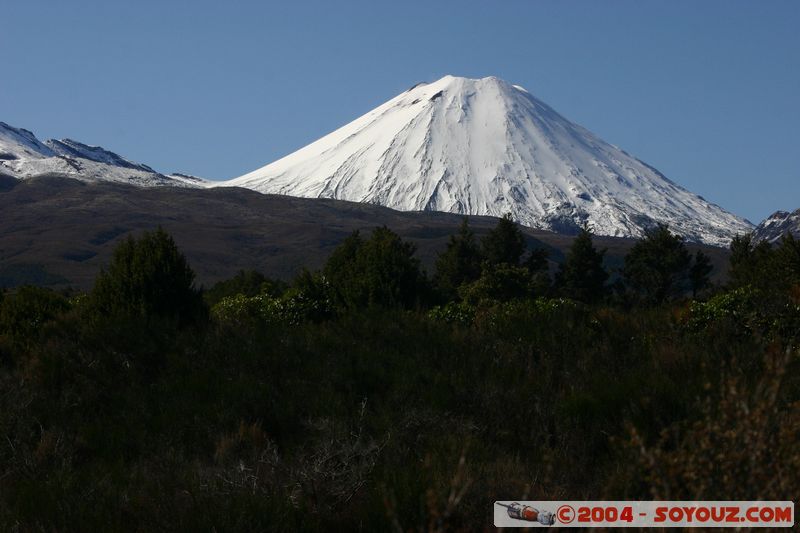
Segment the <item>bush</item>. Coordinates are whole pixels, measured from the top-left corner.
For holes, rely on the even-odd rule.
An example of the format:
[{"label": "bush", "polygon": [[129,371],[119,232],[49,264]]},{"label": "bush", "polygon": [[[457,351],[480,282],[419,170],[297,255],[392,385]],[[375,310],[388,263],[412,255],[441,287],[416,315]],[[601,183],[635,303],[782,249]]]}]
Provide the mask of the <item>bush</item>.
[{"label": "bush", "polygon": [[[800,361],[797,356],[800,294],[791,287],[740,287],[700,303],[667,304],[635,309],[540,296],[535,277],[543,272],[543,255],[523,265],[488,265],[469,302],[451,300],[426,312],[369,300],[369,293],[391,295],[413,259],[408,248],[384,232],[371,252],[357,235],[332,256],[327,273],[303,272],[279,295],[239,280],[212,308],[213,321],[176,328],[178,311],[143,289],[136,298],[147,303],[102,318],[94,315],[92,296],[61,301],[48,292],[6,294],[0,308],[3,319],[0,347],[16,364],[0,368],[0,530],[41,531],[83,530],[378,531],[389,529],[470,530],[491,525],[491,501],[513,497],[545,500],[559,494],[612,499],[756,497],[783,499],[798,492]],[[362,307],[333,306],[345,286],[363,301]],[[352,272],[382,274],[377,265],[389,266],[385,279],[353,276]],[[10,343],[11,331],[24,331],[25,342]],[[361,270],[363,258],[379,259]]]},{"label": "bush", "polygon": [[465,326],[471,325],[474,319],[476,311],[473,306],[462,302],[449,302],[443,306],[434,306],[428,313],[428,317],[433,320]]},{"label": "bush", "polygon": [[731,321],[744,333],[751,330],[758,320],[757,302],[757,293],[752,287],[747,286],[718,294],[706,301],[691,301],[688,323],[689,327],[696,331],[703,330],[713,323],[725,320]]},{"label": "bush", "polygon": [[554,320],[567,318],[571,319],[580,317],[582,321],[585,317],[581,306],[570,300],[561,298],[549,298],[542,297],[530,300],[514,300],[480,308],[476,313],[475,324],[484,330],[505,335],[522,335],[531,324],[544,324]]},{"label": "bush", "polygon": [[252,270],[242,271],[237,273],[233,278],[216,283],[213,287],[204,293],[204,297],[209,306],[213,306],[223,298],[229,296],[234,296],[240,294],[247,296],[255,296],[261,294],[266,294],[274,297],[279,296],[287,289],[286,283],[276,280],[269,279],[259,272]]},{"label": "bush", "polygon": [[144,232],[138,240],[130,236],[115,248],[110,265],[99,274],[90,295],[91,303],[97,317],[139,318],[167,320],[182,324],[197,322],[205,315],[205,308],[199,291],[194,288],[194,273],[171,237],[160,228],[152,232]]},{"label": "bush", "polygon": [[539,286],[526,268],[505,263],[494,265],[486,263],[480,278],[470,284],[462,285],[459,291],[462,300],[471,305],[489,305],[494,302],[500,302],[533,297],[536,290]]},{"label": "bush", "polygon": [[332,310],[327,299],[322,300],[314,298],[298,290],[291,289],[281,297],[272,297],[265,294],[249,297],[240,294],[235,296],[224,297],[211,310],[212,317],[217,321],[230,326],[251,327],[261,324],[272,324],[283,323],[291,325],[296,325],[309,321],[319,321],[331,316]]},{"label": "bush", "polygon": [[52,290],[29,286],[23,286],[0,301],[0,336],[6,336],[12,344],[25,349],[38,339],[42,329],[46,323],[52,320],[69,308],[69,303],[66,298]]}]

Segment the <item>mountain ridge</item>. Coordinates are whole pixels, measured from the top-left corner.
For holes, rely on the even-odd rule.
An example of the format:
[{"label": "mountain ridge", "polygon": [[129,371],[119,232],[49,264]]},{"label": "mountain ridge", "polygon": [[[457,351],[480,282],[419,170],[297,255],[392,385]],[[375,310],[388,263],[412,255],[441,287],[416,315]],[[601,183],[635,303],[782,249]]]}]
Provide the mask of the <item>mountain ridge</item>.
[{"label": "mountain ridge", "polygon": [[58,176],[90,182],[97,181],[106,181],[131,184],[144,187],[159,186],[192,187],[205,186],[206,181],[199,178],[180,174],[170,175],[163,174],[144,164],[131,161],[102,147],[89,145],[70,139],[40,141],[31,131],[0,122],[0,173],[19,179],[47,176]]},{"label": "mountain ridge", "polygon": [[792,212],[784,211],[777,211],[761,222],[753,231],[753,239],[756,241],[766,241],[772,243],[776,243],[787,234],[791,234],[796,238],[800,238],[800,208]]}]

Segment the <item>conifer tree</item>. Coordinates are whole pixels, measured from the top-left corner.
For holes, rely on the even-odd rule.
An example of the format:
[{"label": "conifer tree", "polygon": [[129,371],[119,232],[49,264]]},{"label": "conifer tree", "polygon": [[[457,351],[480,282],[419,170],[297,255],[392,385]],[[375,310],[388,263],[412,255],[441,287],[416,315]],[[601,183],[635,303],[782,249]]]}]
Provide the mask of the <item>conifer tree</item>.
[{"label": "conifer tree", "polygon": [[194,286],[194,273],[172,238],[162,228],[149,232],[145,232],[137,239],[130,235],[115,248],[109,267],[98,275],[90,297],[91,305],[100,316],[117,317],[170,319],[182,323],[193,321],[204,315],[205,308],[200,293]]},{"label": "conifer tree", "polygon": [[366,296],[363,291],[363,284],[356,267],[357,259],[364,242],[360,235],[359,231],[355,231],[336,247],[328,258],[323,269],[323,275],[332,292],[332,298],[336,306],[342,308],[349,308],[356,307],[366,300]]},{"label": "conifer tree", "polygon": [[523,267],[527,270],[530,277],[532,290],[538,297],[546,294],[550,291],[551,281],[548,259],[549,253],[548,249],[544,248],[533,248],[523,262]]},{"label": "conifer tree", "polygon": [[574,240],[568,252],[565,260],[560,266],[556,276],[556,286],[563,295],[575,300],[587,303],[594,303],[602,300],[607,291],[605,284],[609,276],[603,265],[605,250],[599,251],[593,245],[591,233],[587,227],[583,227],[581,231]]},{"label": "conifer tree", "polygon": [[425,286],[425,277],[421,270],[419,260],[414,257],[415,246],[411,243],[404,241],[395,233],[384,226],[375,229],[367,240],[363,240],[357,232],[350,236],[332,253],[323,270],[326,282],[332,291],[335,304],[340,308],[353,309],[364,308],[372,306],[411,308],[423,297]]},{"label": "conifer tree", "polygon": [[659,304],[679,295],[689,288],[689,271],[691,264],[691,256],[684,244],[681,236],[671,233],[667,225],[661,224],[644,232],[645,236],[634,245],[626,256],[623,271],[623,277],[627,286],[635,292],[643,303]]},{"label": "conifer tree", "polygon": [[800,240],[796,239],[792,234],[787,232],[782,238],[778,246],[775,250],[776,260],[780,276],[786,285],[789,286],[800,284]]},{"label": "conifer tree", "polygon": [[754,287],[765,287],[774,283],[774,276],[765,276],[764,273],[774,271],[773,266],[775,255],[771,245],[767,241],[754,242],[752,232],[744,235],[734,237],[730,246],[730,265],[729,272],[730,284],[735,287],[750,285]]},{"label": "conifer tree", "polygon": [[548,269],[548,259],[549,253],[546,248],[536,248],[531,251],[523,262],[523,266],[533,275],[540,273]]},{"label": "conifer tree", "polygon": [[439,292],[446,298],[453,298],[461,285],[474,281],[481,275],[481,261],[480,250],[476,241],[474,233],[469,226],[468,220],[465,216],[456,235],[452,234],[445,250],[438,255],[435,265],[434,281]]},{"label": "conifer tree", "polygon": [[359,269],[367,286],[368,304],[390,307],[411,307],[419,301],[424,285],[424,276],[421,270],[419,260],[414,257],[416,247],[411,243],[403,240],[394,232],[384,226],[375,229],[364,245],[359,256]]},{"label": "conifer tree", "polygon": [[497,225],[481,240],[481,249],[484,260],[493,265],[501,264],[518,265],[522,256],[525,251],[525,239],[519,227],[511,218],[511,214],[506,214],[499,220]]},{"label": "conifer tree", "polygon": [[699,293],[711,285],[709,276],[714,269],[709,257],[700,250],[697,250],[694,256],[692,264],[689,271],[689,275],[693,298],[696,298]]}]

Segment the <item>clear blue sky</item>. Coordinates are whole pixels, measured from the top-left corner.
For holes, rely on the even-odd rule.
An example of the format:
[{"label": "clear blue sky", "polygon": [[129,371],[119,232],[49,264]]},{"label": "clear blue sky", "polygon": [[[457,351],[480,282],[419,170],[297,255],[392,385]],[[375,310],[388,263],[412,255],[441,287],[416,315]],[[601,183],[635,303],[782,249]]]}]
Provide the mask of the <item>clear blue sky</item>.
[{"label": "clear blue sky", "polygon": [[680,184],[755,222],[777,209],[800,208],[800,2],[791,0],[535,1],[490,0],[237,2],[229,1],[2,0],[0,32],[0,120],[33,130],[40,138],[68,137],[105,147],[164,171],[180,171],[214,179],[235,177],[281,157],[353,119],[419,81],[434,80],[446,74],[474,77],[495,75],[525,87],[565,116],[654,166]]}]

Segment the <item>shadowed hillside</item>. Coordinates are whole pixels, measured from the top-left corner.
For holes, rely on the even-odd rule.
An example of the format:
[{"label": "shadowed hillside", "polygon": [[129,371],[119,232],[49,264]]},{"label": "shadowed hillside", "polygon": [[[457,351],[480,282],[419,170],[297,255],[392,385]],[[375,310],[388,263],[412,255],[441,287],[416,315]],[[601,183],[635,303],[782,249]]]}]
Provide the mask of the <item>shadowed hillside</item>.
[{"label": "shadowed hillside", "polygon": [[[318,268],[333,248],[352,232],[385,225],[418,246],[418,256],[427,267],[461,222],[463,216],[436,212],[400,212],[378,206],[326,199],[306,199],[262,194],[239,188],[200,189],[142,188],[109,183],[83,183],[61,177],[45,177],[21,181],[0,176],[0,286],[11,286],[30,283],[42,285],[88,287],[103,265],[107,263],[114,245],[127,234],[161,226],[173,235],[197,272],[199,282],[206,285],[228,278],[241,269],[256,269],[272,277],[289,279],[303,267]],[[524,228],[530,246],[551,248],[550,259],[559,262],[573,237]],[[597,246],[608,249],[607,257],[608,267],[615,268],[634,241],[627,239],[596,237]],[[725,267],[727,251],[719,248],[703,247],[716,266],[715,275],[719,276]],[[494,217],[470,217],[470,223],[478,235],[484,234],[498,222]]]}]

